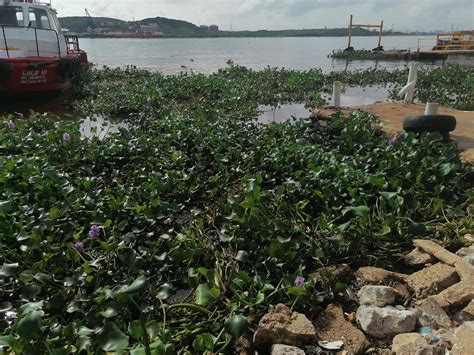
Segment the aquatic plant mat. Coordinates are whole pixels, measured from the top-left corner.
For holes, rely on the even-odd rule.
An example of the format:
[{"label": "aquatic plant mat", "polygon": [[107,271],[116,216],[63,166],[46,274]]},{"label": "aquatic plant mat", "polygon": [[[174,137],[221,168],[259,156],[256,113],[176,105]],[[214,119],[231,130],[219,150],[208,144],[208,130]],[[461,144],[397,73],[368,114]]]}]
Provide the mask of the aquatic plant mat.
[{"label": "aquatic plant mat", "polygon": [[[472,168],[461,164],[456,148],[442,143],[436,134],[419,137],[403,133],[395,142],[377,128],[377,119],[369,114],[338,116],[326,121],[296,120],[290,123],[258,125],[255,121],[259,104],[314,98],[315,79],[326,76],[317,71],[303,73],[273,70],[259,72],[233,67],[211,76],[187,75],[168,77],[131,70],[99,70],[86,74],[90,77],[82,85],[79,106],[127,120],[130,128],[111,133],[102,139],[81,137],[78,122],[56,121],[38,114],[23,120],[10,115],[0,120],[0,249],[2,260],[0,275],[0,345],[21,354],[54,354],[115,352],[128,351],[133,354],[163,354],[215,352],[234,353],[237,337],[251,338],[259,318],[280,301],[309,316],[314,308],[329,301],[346,287],[340,282],[334,288],[307,276],[321,266],[345,262],[351,265],[393,265],[401,252],[410,248],[412,238],[421,236],[451,242],[473,227],[468,207],[472,202]],[[360,82],[370,79],[349,74],[331,74]]]}]

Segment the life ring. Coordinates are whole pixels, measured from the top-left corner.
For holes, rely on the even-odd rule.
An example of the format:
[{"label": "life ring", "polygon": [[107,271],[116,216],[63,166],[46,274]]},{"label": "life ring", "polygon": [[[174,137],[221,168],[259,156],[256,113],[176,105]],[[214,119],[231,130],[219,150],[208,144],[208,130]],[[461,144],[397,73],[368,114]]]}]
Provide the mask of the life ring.
[{"label": "life ring", "polygon": [[0,60],[0,82],[2,82],[6,81],[10,78],[11,72],[11,68],[9,64],[4,61]]}]

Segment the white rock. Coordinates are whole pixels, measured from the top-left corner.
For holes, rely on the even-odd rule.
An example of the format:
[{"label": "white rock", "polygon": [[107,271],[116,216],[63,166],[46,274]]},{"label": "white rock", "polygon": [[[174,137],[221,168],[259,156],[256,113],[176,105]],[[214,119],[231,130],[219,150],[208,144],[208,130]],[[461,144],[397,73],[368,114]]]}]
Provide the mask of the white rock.
[{"label": "white rock", "polygon": [[393,305],[395,302],[398,294],[393,288],[386,286],[377,286],[369,285],[361,288],[358,293],[359,303],[362,305],[371,305],[375,306],[382,307],[386,305]]},{"label": "white rock", "polygon": [[427,340],[421,335],[417,333],[405,333],[403,334],[399,334],[394,337],[392,347],[392,352],[398,355],[444,355],[446,350],[441,347],[433,346],[428,344]]},{"label": "white rock", "polygon": [[464,247],[460,249],[456,252],[456,255],[461,256],[459,257],[474,256],[474,245],[469,247]]},{"label": "white rock", "polygon": [[470,264],[474,266],[474,255],[467,255],[469,256],[463,256],[465,257],[461,258]]},{"label": "white rock", "polygon": [[402,311],[390,306],[382,308],[373,306],[361,306],[357,311],[357,321],[363,330],[370,335],[381,339],[390,336],[398,334],[411,332],[415,327],[417,319],[416,313],[411,310],[406,310]]},{"label": "white rock", "polygon": [[305,355],[305,352],[301,349],[297,347],[281,344],[275,344],[272,346],[272,350],[271,355]]}]

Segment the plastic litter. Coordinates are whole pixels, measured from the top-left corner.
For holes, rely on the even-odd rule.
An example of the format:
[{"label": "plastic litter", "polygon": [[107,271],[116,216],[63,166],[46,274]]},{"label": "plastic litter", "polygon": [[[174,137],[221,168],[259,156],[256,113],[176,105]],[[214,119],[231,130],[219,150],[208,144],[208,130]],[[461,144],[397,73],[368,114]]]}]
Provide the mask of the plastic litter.
[{"label": "plastic litter", "polygon": [[420,334],[431,339],[431,342],[437,342],[441,340],[441,337],[434,333],[433,329],[432,329],[428,327],[421,327],[419,331]]},{"label": "plastic litter", "polygon": [[318,345],[325,350],[339,350],[344,346],[344,342],[341,340],[337,341],[332,341],[334,342],[325,341],[318,341]]}]

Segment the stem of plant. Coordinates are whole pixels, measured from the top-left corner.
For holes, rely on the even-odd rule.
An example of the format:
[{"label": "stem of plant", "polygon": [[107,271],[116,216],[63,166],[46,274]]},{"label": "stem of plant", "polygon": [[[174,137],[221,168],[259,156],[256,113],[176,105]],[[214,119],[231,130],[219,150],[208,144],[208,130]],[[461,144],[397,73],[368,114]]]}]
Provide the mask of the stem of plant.
[{"label": "stem of plant", "polygon": [[138,304],[137,304],[133,298],[131,298],[132,302],[137,309],[140,313],[140,321],[143,331],[143,337],[145,344],[145,349],[146,355],[151,355],[150,340],[147,332],[146,325],[145,321],[143,317],[143,313],[141,309]]}]

